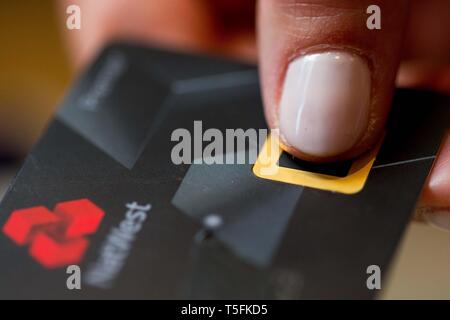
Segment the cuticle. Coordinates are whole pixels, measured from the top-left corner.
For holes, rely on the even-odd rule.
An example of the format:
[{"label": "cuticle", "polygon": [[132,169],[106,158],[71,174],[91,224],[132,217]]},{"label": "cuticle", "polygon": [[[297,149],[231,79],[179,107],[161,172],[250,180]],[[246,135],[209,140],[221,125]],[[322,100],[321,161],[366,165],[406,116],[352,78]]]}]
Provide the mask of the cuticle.
[{"label": "cuticle", "polygon": [[372,75],[374,71],[374,65],[372,56],[366,52],[358,48],[352,46],[344,45],[338,45],[320,44],[316,45],[301,50],[296,52],[288,57],[288,65],[293,61],[303,56],[318,53],[323,53],[332,51],[336,51],[349,52],[362,58],[367,64]]}]

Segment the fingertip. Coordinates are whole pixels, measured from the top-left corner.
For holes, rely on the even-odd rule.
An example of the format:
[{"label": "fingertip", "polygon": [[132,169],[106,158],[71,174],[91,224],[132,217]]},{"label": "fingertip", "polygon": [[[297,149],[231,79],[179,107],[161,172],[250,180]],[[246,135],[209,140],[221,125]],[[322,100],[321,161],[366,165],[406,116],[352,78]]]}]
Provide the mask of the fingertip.
[{"label": "fingertip", "polygon": [[438,156],[423,191],[423,201],[426,206],[437,208],[446,208],[450,209],[450,130],[445,138]]},{"label": "fingertip", "polygon": [[316,161],[331,161],[347,159],[358,156],[377,143],[382,133],[389,111],[400,55],[402,33],[406,23],[405,2],[380,1],[380,5],[383,9],[383,26],[381,30],[369,30],[366,25],[366,2],[343,1],[336,5],[337,1],[323,0],[312,3],[308,1],[270,1],[260,2],[258,32],[261,79],[266,118],[271,128],[279,129],[281,140],[289,152],[304,159]]}]

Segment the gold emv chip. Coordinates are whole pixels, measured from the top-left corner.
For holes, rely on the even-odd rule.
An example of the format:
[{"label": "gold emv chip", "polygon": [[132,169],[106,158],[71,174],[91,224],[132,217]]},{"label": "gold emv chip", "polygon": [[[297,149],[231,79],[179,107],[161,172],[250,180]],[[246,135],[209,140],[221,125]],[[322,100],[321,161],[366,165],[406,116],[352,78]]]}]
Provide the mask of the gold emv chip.
[{"label": "gold emv chip", "polygon": [[336,164],[313,164],[305,162],[301,160],[297,160],[283,151],[277,138],[269,135],[264,144],[253,167],[253,173],[260,178],[313,188],[347,194],[355,194],[362,190],[365,184],[381,144],[381,140],[377,146],[357,159]]}]

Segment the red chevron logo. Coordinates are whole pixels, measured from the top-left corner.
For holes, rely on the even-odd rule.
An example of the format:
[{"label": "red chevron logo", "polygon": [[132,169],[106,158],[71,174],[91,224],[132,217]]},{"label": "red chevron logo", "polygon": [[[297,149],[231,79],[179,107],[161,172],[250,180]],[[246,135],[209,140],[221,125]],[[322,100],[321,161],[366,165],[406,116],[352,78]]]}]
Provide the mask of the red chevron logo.
[{"label": "red chevron logo", "polygon": [[11,215],[3,227],[2,232],[20,246],[29,246],[29,254],[38,262],[43,266],[47,268],[55,268],[80,263],[89,245],[89,241],[85,236],[96,232],[104,216],[104,211],[98,207],[88,199],[80,199],[71,201],[63,202],[57,204],[52,211],[43,206],[38,206],[30,208],[15,210]]}]

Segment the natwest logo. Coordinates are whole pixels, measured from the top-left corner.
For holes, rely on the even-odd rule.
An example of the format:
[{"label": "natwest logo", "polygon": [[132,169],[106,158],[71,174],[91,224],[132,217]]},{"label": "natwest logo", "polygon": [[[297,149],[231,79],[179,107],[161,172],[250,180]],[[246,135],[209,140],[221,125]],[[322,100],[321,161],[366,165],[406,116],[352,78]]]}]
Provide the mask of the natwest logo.
[{"label": "natwest logo", "polygon": [[52,211],[43,206],[38,206],[30,208],[17,210],[13,211],[11,215],[3,227],[3,233],[13,240],[17,245],[22,246],[29,245],[29,254],[42,265],[47,268],[55,268],[79,263],[82,260],[83,256],[89,245],[89,241],[85,236],[96,232],[104,215],[104,211],[87,199],[76,200],[58,203]]}]

